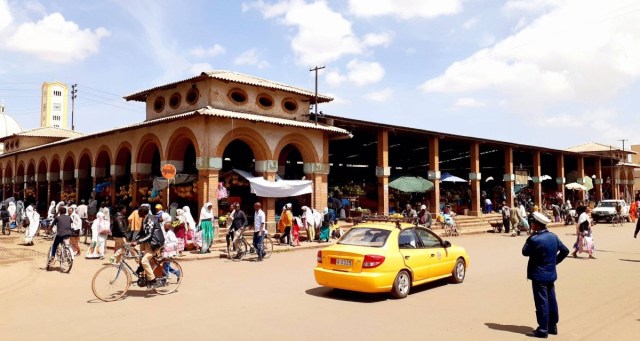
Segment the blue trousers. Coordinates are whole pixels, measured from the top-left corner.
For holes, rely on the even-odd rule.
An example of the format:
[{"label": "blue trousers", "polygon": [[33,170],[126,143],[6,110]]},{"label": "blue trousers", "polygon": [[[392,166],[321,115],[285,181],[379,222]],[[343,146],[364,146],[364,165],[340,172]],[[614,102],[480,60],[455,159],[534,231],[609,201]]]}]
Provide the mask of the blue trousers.
[{"label": "blue trousers", "polygon": [[558,307],[555,292],[554,282],[544,282],[532,281],[532,287],[535,305],[536,307],[536,315],[538,326],[537,330],[542,333],[547,334],[550,329],[555,329],[559,320]]},{"label": "blue trousers", "polygon": [[265,236],[266,230],[264,233],[260,234],[260,232],[254,232],[253,240],[253,244],[256,250],[259,259],[261,259],[264,257],[263,242]]}]

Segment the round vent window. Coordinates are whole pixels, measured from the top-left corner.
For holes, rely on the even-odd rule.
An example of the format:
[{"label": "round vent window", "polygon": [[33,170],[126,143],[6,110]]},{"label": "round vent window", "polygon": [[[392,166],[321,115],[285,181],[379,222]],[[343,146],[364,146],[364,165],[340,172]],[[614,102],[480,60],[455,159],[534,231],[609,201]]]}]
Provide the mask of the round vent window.
[{"label": "round vent window", "polygon": [[154,105],[153,106],[155,111],[159,113],[160,112],[164,109],[165,103],[164,97],[159,97],[154,101]]},{"label": "round vent window", "polygon": [[273,107],[274,101],[272,97],[270,95],[266,94],[259,94],[257,100],[258,105],[264,109],[269,109]]},{"label": "round vent window", "polygon": [[169,100],[169,104],[172,109],[176,109],[180,104],[181,100],[181,96],[178,92],[172,94]]},{"label": "round vent window", "polygon": [[297,103],[292,99],[285,99],[282,104],[285,111],[290,112],[288,113],[293,113],[297,111],[298,107]]},{"label": "round vent window", "polygon": [[236,88],[237,89],[232,89],[229,93],[229,98],[236,104],[245,104],[247,101],[248,97],[247,93],[243,90]]},{"label": "round vent window", "polygon": [[196,103],[199,98],[200,95],[198,89],[194,87],[193,87],[187,92],[186,97],[186,99],[187,103],[192,105]]}]

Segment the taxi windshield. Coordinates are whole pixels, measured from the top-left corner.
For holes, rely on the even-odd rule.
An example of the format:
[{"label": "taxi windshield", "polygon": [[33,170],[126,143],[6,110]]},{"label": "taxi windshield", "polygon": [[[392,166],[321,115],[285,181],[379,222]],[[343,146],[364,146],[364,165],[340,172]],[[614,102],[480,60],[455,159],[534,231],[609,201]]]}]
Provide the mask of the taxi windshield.
[{"label": "taxi windshield", "polygon": [[599,203],[598,207],[616,207],[617,203],[618,202],[608,201],[604,201]]},{"label": "taxi windshield", "polygon": [[376,228],[371,228],[363,227],[361,228],[353,228],[348,231],[338,242],[338,244],[345,245],[363,246],[374,247],[381,247],[385,244],[387,239],[390,234],[390,231]]}]

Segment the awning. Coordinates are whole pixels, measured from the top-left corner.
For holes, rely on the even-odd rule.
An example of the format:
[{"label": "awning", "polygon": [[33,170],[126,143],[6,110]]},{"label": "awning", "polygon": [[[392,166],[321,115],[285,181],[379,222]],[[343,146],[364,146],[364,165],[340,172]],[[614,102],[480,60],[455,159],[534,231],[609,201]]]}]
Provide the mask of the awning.
[{"label": "awning", "polygon": [[251,192],[260,197],[274,198],[289,197],[297,196],[312,193],[312,181],[308,180],[283,180],[278,178],[275,182],[273,182],[266,180],[262,177],[254,177],[251,173],[241,170],[233,169],[233,171],[248,180],[250,184]]}]

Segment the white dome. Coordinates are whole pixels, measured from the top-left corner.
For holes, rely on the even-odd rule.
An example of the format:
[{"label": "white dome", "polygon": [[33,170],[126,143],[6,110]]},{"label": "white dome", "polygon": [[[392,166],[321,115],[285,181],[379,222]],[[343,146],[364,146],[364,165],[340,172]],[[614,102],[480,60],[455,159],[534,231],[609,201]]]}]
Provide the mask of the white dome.
[{"label": "white dome", "polygon": [[17,121],[13,118],[5,113],[0,111],[0,138],[12,135],[23,131]]}]

